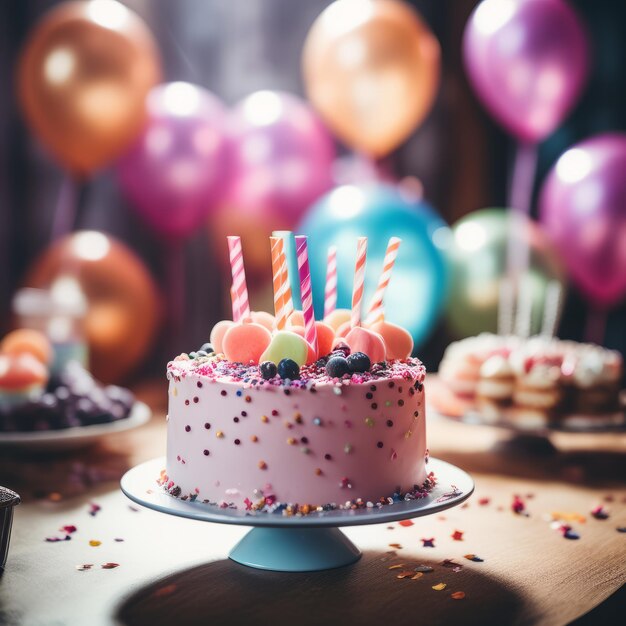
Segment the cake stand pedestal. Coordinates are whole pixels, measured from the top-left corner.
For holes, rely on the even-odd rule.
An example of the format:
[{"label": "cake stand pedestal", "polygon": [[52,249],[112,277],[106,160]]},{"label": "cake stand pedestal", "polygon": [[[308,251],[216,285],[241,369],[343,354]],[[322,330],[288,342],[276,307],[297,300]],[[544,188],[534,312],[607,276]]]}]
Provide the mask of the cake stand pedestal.
[{"label": "cake stand pedestal", "polygon": [[378,508],[317,512],[302,517],[225,508],[177,499],[166,493],[156,482],[160,472],[165,466],[165,458],[161,457],[137,466],[126,473],[121,480],[121,488],[125,495],[138,504],[160,512],[202,521],[254,527],[232,550],[229,555],[232,560],[243,565],[266,570],[293,572],[315,571],[335,568],[355,563],[362,556],[359,550],[337,527],[385,523],[434,514],[462,503],[472,494],[474,487],[473,479],[464,471],[451,464],[431,458],[427,470],[435,473],[437,484],[426,498],[399,502]]}]

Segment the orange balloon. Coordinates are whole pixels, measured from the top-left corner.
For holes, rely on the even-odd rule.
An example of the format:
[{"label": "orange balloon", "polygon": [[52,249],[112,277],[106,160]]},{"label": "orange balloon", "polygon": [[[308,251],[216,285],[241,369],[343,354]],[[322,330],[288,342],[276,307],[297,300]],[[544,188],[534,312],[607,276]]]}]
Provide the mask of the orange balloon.
[{"label": "orange balloon", "polygon": [[125,245],[111,237],[97,231],[79,231],[57,241],[37,259],[27,274],[25,286],[48,288],[60,284],[59,279],[76,281],[84,293],[88,303],[84,329],[89,348],[90,368],[95,377],[105,382],[120,381],[138,365],[152,347],[160,323],[162,307],[157,289],[151,276],[142,261]]},{"label": "orange balloon", "polygon": [[337,0],[323,11],[310,30],[305,43],[302,60],[304,79],[308,97],[331,128],[348,145],[373,157],[382,157],[398,146],[421,123],[432,107],[440,79],[440,49],[438,41],[419,15],[406,4],[397,0]]},{"label": "orange balloon", "polygon": [[145,99],[148,92],[160,79],[161,71],[155,42],[145,23],[133,12],[115,0],[66,1],[45,14],[32,31],[23,50],[17,71],[19,96],[25,117],[32,130],[62,164],[75,175],[85,175],[101,167],[120,155],[141,129],[146,118]]}]

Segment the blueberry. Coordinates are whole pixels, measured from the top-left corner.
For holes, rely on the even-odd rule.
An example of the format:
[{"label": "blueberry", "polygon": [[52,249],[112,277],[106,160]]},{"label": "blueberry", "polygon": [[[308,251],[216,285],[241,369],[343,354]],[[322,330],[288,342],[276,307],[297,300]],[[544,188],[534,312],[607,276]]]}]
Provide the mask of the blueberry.
[{"label": "blueberry", "polygon": [[260,372],[263,379],[268,380],[274,377],[277,373],[277,368],[276,364],[271,361],[265,361],[260,364]]},{"label": "blueberry", "polygon": [[351,372],[365,372],[369,370],[371,366],[371,362],[369,357],[365,354],[361,352],[355,352],[347,357],[348,366]]},{"label": "blueberry", "polygon": [[326,365],[328,360],[326,357],[322,357],[315,362],[316,367],[321,369],[325,368]]},{"label": "blueberry", "polygon": [[333,378],[341,378],[345,374],[349,373],[349,368],[348,361],[342,356],[334,356],[329,359],[326,365],[326,371],[329,376]]},{"label": "blueberry", "polygon": [[344,342],[339,342],[333,349],[333,353],[338,353],[336,352],[342,353],[344,357],[347,357],[351,352],[350,346]]},{"label": "blueberry", "polygon": [[188,355],[190,359],[195,359],[197,357],[197,353],[193,351],[188,354]]},{"label": "blueberry", "polygon": [[206,351],[202,350],[198,350],[196,353],[196,357],[201,358],[199,357],[204,357],[208,356],[208,353]]},{"label": "blueberry", "polygon": [[284,379],[288,379],[292,380],[299,379],[300,375],[299,367],[297,363],[290,359],[286,358],[281,360],[278,364],[277,371],[280,377]]},{"label": "blueberry", "polygon": [[207,342],[208,343],[204,343],[200,348],[199,352],[202,351],[206,352],[207,354],[213,352],[214,350],[212,344]]}]

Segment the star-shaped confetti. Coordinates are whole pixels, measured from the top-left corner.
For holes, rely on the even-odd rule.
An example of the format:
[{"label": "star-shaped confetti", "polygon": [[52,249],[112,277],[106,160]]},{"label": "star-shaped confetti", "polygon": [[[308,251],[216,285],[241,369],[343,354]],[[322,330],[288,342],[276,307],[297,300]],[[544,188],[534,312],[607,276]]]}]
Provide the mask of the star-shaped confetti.
[{"label": "star-shaped confetti", "polygon": [[435,542],[435,538],[421,538],[422,543],[424,548],[428,547],[433,548],[435,547],[434,542]]},{"label": "star-shaped confetti", "polygon": [[526,511],[525,513],[526,508],[525,504],[521,497],[517,495],[513,495],[513,501],[511,506],[512,510],[515,514],[523,515],[527,515]]},{"label": "star-shaped confetti", "polygon": [[439,583],[433,586],[432,585],[432,589],[438,591],[444,590],[447,586],[445,583]]},{"label": "star-shaped confetti", "polygon": [[414,523],[412,520],[408,519],[409,520],[402,520],[398,522],[398,525],[404,527],[409,527],[414,525]]},{"label": "star-shaped confetti", "polygon": [[463,531],[455,530],[452,534],[451,536],[453,540],[458,541],[462,541],[464,532]]},{"label": "star-shaped confetti", "polygon": [[474,554],[467,554],[463,557],[471,561],[476,562],[484,562],[484,559],[481,558]]},{"label": "star-shaped confetti", "polygon": [[88,514],[93,517],[94,517],[100,512],[102,507],[99,505],[95,503],[90,503],[89,508]]},{"label": "star-shaped confetti", "polygon": [[481,506],[485,506],[489,504],[491,500],[490,499],[489,497],[483,497],[478,500],[478,504]]}]

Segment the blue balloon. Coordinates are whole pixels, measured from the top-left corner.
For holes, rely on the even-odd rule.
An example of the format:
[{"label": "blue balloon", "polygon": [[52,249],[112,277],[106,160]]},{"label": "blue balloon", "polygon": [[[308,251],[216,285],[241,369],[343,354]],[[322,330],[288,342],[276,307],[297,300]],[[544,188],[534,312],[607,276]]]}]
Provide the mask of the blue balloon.
[{"label": "blue balloon", "polygon": [[448,268],[443,251],[449,238],[449,228],[432,207],[423,201],[409,202],[394,186],[377,183],[357,186],[349,185],[339,187],[324,196],[313,205],[297,231],[309,236],[308,243],[316,317],[322,319],[323,309],[327,251],[330,245],[337,245],[338,308],[350,308],[357,241],[358,236],[368,236],[368,248],[363,316],[365,316],[377,284],[389,238],[393,236],[401,237],[402,241],[385,298],[385,311],[387,319],[406,328],[412,335],[417,347],[423,342],[435,324],[446,300],[448,285]]}]

